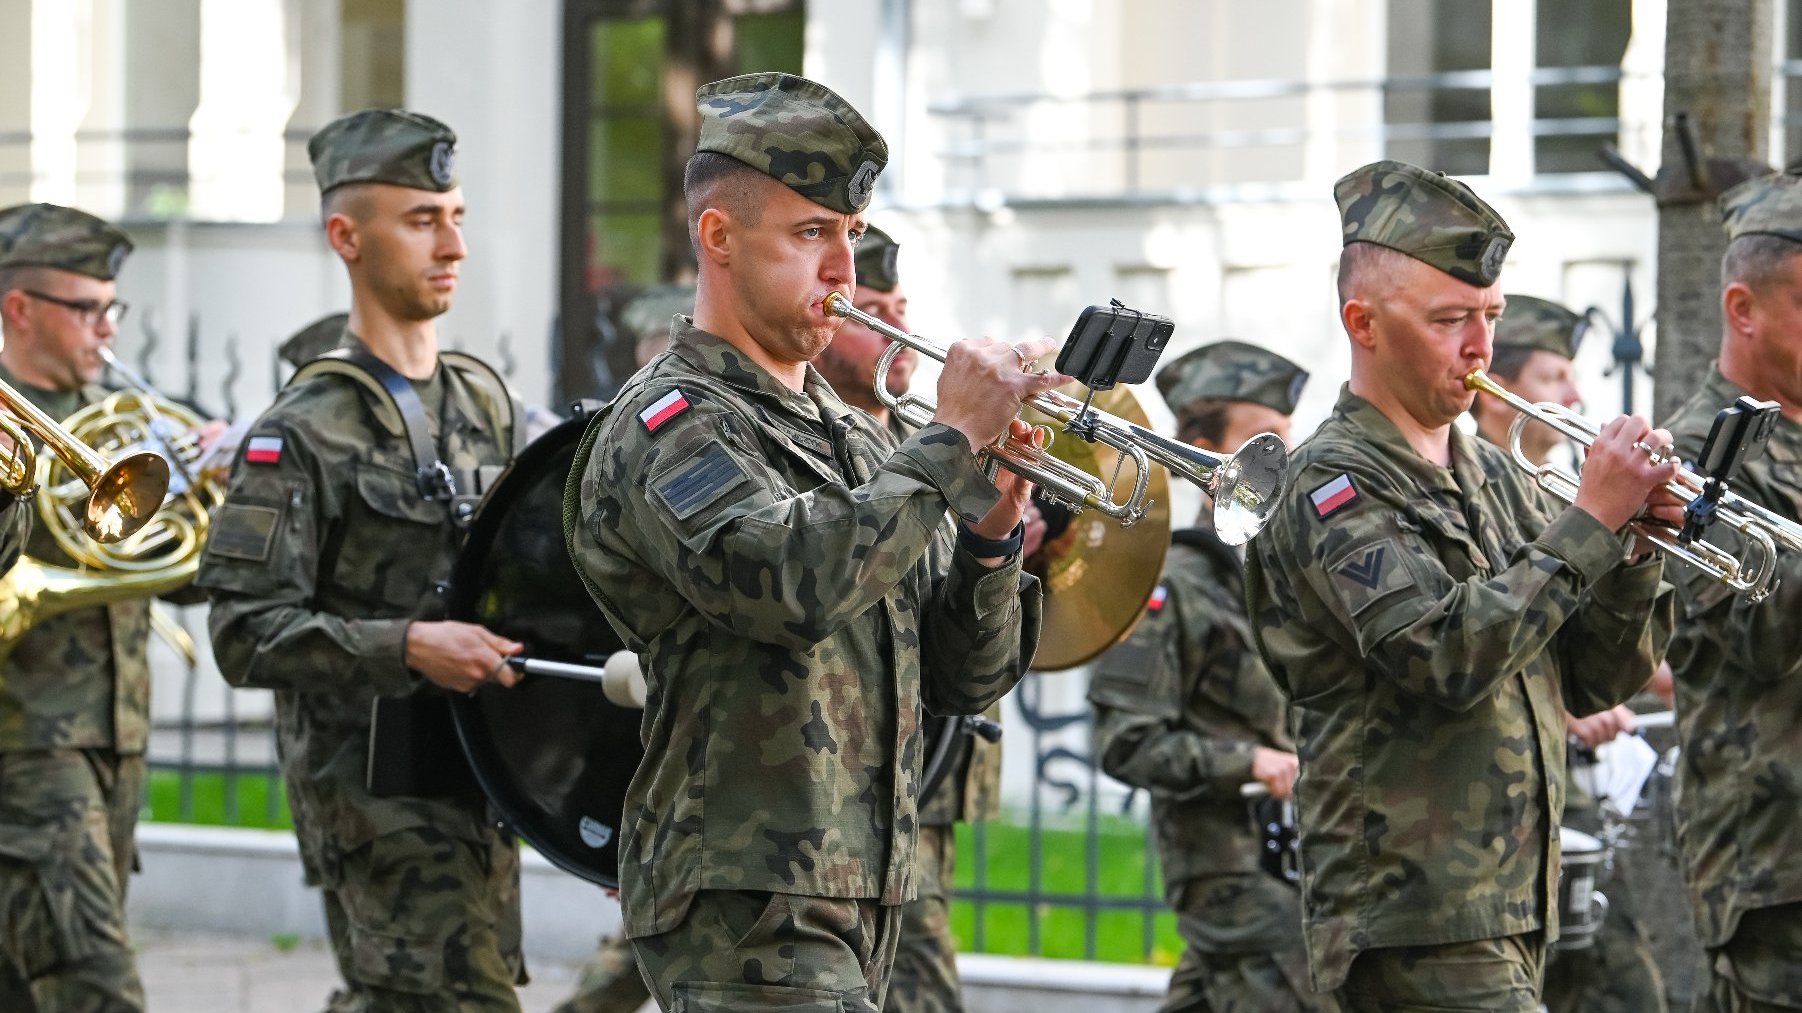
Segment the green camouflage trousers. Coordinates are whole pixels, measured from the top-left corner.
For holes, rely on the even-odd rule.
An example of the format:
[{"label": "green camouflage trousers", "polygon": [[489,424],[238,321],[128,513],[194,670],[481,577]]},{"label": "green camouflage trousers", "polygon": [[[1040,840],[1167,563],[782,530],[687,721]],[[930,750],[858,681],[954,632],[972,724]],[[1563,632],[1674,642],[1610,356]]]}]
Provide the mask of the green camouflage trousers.
[{"label": "green camouflage trousers", "polygon": [[118,756],[109,750],[39,750],[0,753],[0,982],[0,1009],[10,1013],[135,1013],[144,1009],[144,996],[125,926],[124,905],[127,880],[135,861],[134,832],[146,785],[143,756]]},{"label": "green camouflage trousers", "polygon": [[1260,872],[1197,877],[1172,884],[1168,894],[1185,946],[1159,1013],[1331,1013],[1338,1010],[1337,1000],[1310,990],[1302,932],[1299,894],[1294,888],[1270,875]]},{"label": "green camouflage trousers", "polygon": [[786,1013],[877,1013],[882,1005],[894,957],[899,923],[899,907],[882,906],[872,899],[841,899],[746,891],[699,891],[679,926],[671,931],[632,940],[638,957],[660,1009],[674,1013],[743,1013],[747,1011],[782,1011]]},{"label": "green camouflage trousers", "polygon": [[1355,958],[1339,996],[1346,1013],[1538,1013],[1545,948],[1542,932],[1440,945],[1377,948],[1364,951]]},{"label": "green camouflage trousers", "polygon": [[1773,1013],[1802,1010],[1802,903],[1792,903],[1746,911],[1728,945],[1710,951],[1712,969],[1707,996],[1698,996],[1696,1009],[1708,1013]]},{"label": "green camouflage trousers", "polygon": [[1626,911],[1611,907],[1588,949],[1561,951],[1554,948],[1548,955],[1543,996],[1548,1013],[1667,1013],[1664,984],[1649,942],[1641,928]]},{"label": "green camouflage trousers", "polygon": [[964,1008],[955,960],[955,946],[949,923],[949,890],[954,878],[955,862],[954,826],[922,826],[916,856],[918,898],[901,906],[901,928],[885,1009],[889,1013],[962,1013]]},{"label": "green camouflage trousers", "polygon": [[519,1013],[515,983],[524,981],[521,948],[518,849],[512,839],[493,832],[481,846],[429,828],[413,828],[381,836],[348,854],[323,893],[330,942],[346,986],[331,997],[328,1013]]},{"label": "green camouflage trousers", "polygon": [[622,934],[603,940],[580,973],[575,994],[556,1008],[552,1013],[634,1013],[650,999],[650,993],[638,968],[631,941]]}]

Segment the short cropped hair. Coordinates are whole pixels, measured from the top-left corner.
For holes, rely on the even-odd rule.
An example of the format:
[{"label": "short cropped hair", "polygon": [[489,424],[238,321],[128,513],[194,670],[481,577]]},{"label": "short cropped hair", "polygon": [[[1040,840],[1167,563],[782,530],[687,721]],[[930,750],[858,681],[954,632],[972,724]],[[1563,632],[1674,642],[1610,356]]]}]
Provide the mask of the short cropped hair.
[{"label": "short cropped hair", "polygon": [[693,253],[699,260],[700,248],[698,227],[701,215],[710,207],[720,208],[737,220],[749,225],[756,225],[760,218],[761,208],[757,191],[759,182],[771,177],[735,158],[712,151],[700,151],[691,156],[685,167],[684,192],[688,208],[688,231]]},{"label": "short cropped hair", "polygon": [[1375,299],[1387,294],[1407,255],[1370,242],[1353,242],[1344,247],[1340,257],[1337,284],[1339,303],[1341,307],[1354,298]]},{"label": "short cropped hair", "polygon": [[362,222],[367,216],[367,199],[375,184],[364,182],[354,182],[336,186],[321,197],[321,223],[327,223],[334,214],[342,214],[354,221]]},{"label": "short cropped hair", "polygon": [[1721,279],[1722,289],[1735,282],[1741,282],[1756,291],[1765,288],[1787,264],[1790,258],[1802,253],[1802,244],[1779,236],[1761,233],[1752,233],[1740,236],[1729,243],[1722,260]]}]

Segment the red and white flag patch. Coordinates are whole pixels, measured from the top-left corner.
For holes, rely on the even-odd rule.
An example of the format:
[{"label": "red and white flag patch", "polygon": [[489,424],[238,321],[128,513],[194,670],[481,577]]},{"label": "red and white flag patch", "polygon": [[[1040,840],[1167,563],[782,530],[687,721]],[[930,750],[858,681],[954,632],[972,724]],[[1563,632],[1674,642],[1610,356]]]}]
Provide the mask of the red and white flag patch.
[{"label": "red and white flag patch", "polygon": [[1337,511],[1357,501],[1359,494],[1348,474],[1342,474],[1309,493],[1318,518],[1325,519]]},{"label": "red and white flag patch", "polygon": [[1167,602],[1168,592],[1166,586],[1160,584],[1154,589],[1147,603],[1147,611],[1154,613],[1161,612]]},{"label": "red and white flag patch", "polygon": [[675,388],[642,411],[639,417],[647,432],[653,433],[662,425],[686,411],[691,406],[685,395],[679,388]]},{"label": "red and white flag patch", "polygon": [[246,462],[258,464],[275,464],[280,462],[285,441],[279,436],[253,436],[247,441],[244,458]]}]

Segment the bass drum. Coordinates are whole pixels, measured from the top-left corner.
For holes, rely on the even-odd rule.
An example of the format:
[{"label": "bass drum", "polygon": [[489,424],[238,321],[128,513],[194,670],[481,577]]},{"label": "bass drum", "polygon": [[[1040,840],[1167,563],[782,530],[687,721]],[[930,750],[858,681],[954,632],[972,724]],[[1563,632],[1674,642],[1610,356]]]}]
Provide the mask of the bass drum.
[{"label": "bass drum", "polygon": [[[627,786],[643,756],[639,735],[642,711],[610,703],[599,682],[527,674],[512,689],[484,688],[471,695],[451,694],[453,722],[481,789],[513,830],[560,868],[604,887],[617,888],[619,829]],[[472,520],[464,548],[454,566],[447,596],[448,618],[479,624],[525,645],[525,658],[600,668],[623,645],[591,599],[567,553],[562,527],[564,487],[588,416],[583,411],[528,445],[485,494]]]}]

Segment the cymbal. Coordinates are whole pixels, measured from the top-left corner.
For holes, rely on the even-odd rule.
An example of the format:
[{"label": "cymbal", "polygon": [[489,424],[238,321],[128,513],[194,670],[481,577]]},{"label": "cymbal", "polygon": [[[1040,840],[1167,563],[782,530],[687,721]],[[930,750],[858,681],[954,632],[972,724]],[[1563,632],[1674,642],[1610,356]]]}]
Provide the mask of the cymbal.
[{"label": "cymbal", "polygon": [[[1045,592],[1042,633],[1031,667],[1041,671],[1060,671],[1086,663],[1125,637],[1139,618],[1160,578],[1171,534],[1168,479],[1165,469],[1152,463],[1146,514],[1136,524],[1124,527],[1116,520],[1093,508],[1073,517],[1064,533],[1028,562],[1028,568],[1042,579]],[[1029,407],[1022,416],[1029,424],[1049,426],[1056,435],[1047,453],[1111,484],[1117,493],[1131,488],[1134,464],[1113,448],[1060,432],[1057,422]],[[1150,428],[1150,422],[1131,390],[1123,386],[1096,394],[1093,404],[1096,409]],[[1079,400],[1088,394],[1087,388],[1072,383],[1061,391]]]}]

